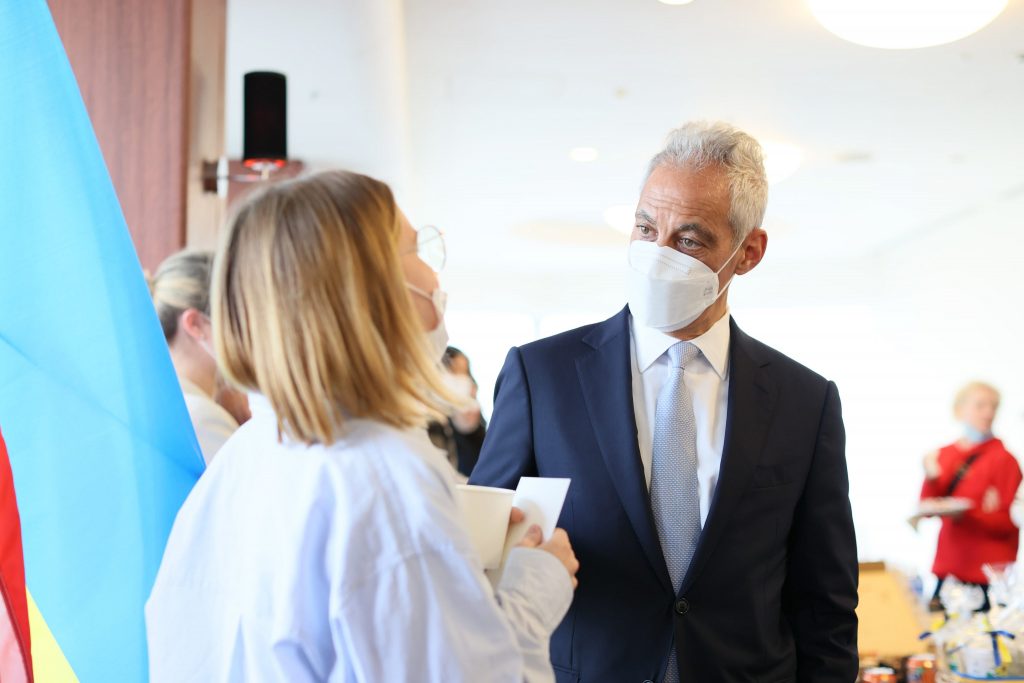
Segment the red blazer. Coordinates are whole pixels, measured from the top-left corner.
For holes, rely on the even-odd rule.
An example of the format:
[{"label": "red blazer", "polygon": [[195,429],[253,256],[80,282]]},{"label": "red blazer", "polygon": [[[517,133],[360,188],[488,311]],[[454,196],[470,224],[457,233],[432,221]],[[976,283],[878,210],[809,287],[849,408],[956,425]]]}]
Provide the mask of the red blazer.
[{"label": "red blazer", "polygon": [[[941,579],[951,575],[963,581],[987,585],[987,580],[981,569],[984,563],[1013,562],[1017,558],[1019,532],[1010,517],[1009,510],[1022,480],[1022,473],[1017,461],[1005,448],[999,439],[993,438],[964,451],[955,443],[939,450],[938,461],[942,472],[937,479],[923,481],[921,499],[945,496],[961,464],[973,453],[979,453],[951,495],[972,500],[976,506],[958,518],[943,517],[932,572]],[[991,487],[998,493],[998,508],[987,512],[982,509],[984,496]]]}]

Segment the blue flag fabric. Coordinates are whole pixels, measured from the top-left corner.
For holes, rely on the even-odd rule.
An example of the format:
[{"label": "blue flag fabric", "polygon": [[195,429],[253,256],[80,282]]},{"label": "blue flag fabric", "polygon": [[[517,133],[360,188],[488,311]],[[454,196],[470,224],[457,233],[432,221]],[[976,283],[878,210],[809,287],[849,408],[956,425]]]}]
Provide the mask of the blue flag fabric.
[{"label": "blue flag fabric", "polygon": [[0,421],[8,446],[23,529],[27,589],[78,679],[86,683],[147,680],[143,606],[151,588],[175,514],[205,466],[130,237],[72,71],[44,0],[0,0],[0,152],[5,162],[0,175]]}]

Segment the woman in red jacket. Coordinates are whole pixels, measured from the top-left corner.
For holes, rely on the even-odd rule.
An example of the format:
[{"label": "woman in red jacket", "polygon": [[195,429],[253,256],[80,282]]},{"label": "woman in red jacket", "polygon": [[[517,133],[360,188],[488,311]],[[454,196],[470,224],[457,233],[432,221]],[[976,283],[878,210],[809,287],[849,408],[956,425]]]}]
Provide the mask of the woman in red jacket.
[{"label": "woman in red jacket", "polygon": [[942,609],[937,597],[945,577],[953,576],[964,582],[981,586],[986,594],[983,610],[988,610],[987,579],[981,569],[983,564],[1016,561],[1019,533],[1008,512],[1022,478],[1021,470],[1016,460],[992,434],[992,425],[1001,397],[993,386],[974,381],[959,391],[954,402],[954,414],[963,425],[963,435],[958,441],[926,456],[924,463],[926,477],[921,492],[921,499],[955,497],[969,500],[972,506],[965,511],[943,516],[933,571],[939,580],[931,606]]}]

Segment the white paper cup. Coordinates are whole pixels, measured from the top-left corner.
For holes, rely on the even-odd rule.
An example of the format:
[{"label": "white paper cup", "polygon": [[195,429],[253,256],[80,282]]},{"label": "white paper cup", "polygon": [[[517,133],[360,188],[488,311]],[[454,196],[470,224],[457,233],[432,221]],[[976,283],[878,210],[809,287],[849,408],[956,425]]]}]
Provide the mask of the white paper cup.
[{"label": "white paper cup", "polygon": [[459,484],[457,488],[457,496],[464,524],[469,536],[471,543],[478,553],[485,569],[497,569],[500,565],[515,491],[507,489],[465,484]]}]

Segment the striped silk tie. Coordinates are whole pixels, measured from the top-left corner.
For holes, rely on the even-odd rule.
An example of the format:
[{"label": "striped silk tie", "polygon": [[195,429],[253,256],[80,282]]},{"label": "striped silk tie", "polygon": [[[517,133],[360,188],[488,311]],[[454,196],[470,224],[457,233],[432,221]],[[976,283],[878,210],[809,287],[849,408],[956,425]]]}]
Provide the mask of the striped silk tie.
[{"label": "striped silk tie", "polygon": [[[651,503],[658,533],[667,567],[674,589],[678,593],[694,552],[701,530],[697,472],[696,429],[691,398],[683,382],[684,368],[697,358],[701,351],[690,342],[679,342],[668,349],[667,353],[670,361],[670,374],[657,399],[655,417],[651,479]],[[664,683],[678,683],[679,679],[676,650],[673,643]]]}]

